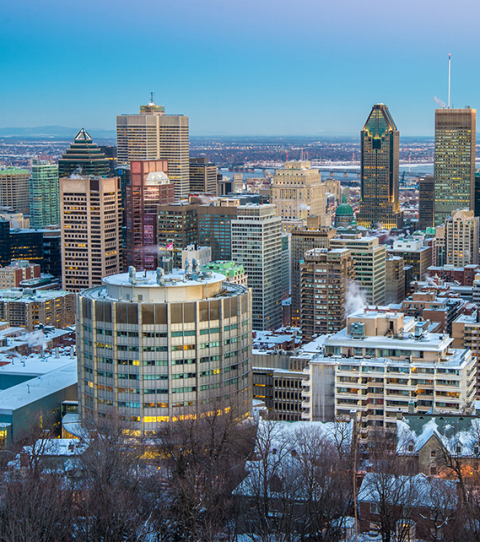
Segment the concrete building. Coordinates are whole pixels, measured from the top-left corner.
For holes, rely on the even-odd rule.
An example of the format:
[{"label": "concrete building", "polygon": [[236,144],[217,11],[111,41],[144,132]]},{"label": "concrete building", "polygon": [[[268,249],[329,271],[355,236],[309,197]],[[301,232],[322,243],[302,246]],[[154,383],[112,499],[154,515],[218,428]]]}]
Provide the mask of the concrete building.
[{"label": "concrete building", "polygon": [[36,228],[43,228],[47,226],[60,224],[60,211],[59,180],[58,165],[48,163],[38,160],[34,160],[32,166],[32,170],[30,182],[30,213],[31,227]]},{"label": "concrete building", "polygon": [[132,160],[130,164],[130,182],[125,188],[126,262],[127,266],[135,266],[138,270],[146,269],[155,270],[158,265],[157,230],[157,209],[158,205],[173,203],[175,200],[174,185],[168,178],[168,162],[164,160]]},{"label": "concrete building", "polygon": [[119,272],[121,261],[120,255],[121,247],[121,199],[119,178],[84,177],[77,175],[60,179],[61,223],[62,273],[63,289],[76,292],[102,283],[102,278]]},{"label": "concrete building", "polygon": [[386,258],[386,249],[385,245],[380,245],[377,237],[362,236],[358,234],[356,235],[344,235],[330,240],[330,248],[344,248],[350,250],[354,262],[355,280],[369,305],[383,305],[385,302],[386,284],[385,280]]},{"label": "concrete building", "polygon": [[405,298],[406,294],[405,287],[405,281],[404,262],[403,257],[397,256],[390,256],[386,258],[386,289],[385,302],[387,305],[392,303],[395,304],[401,303]]},{"label": "concrete building", "polygon": [[276,205],[264,205],[252,204],[237,207],[237,218],[232,221],[232,259],[239,265],[243,265],[248,277],[248,287],[252,289],[253,317],[253,329],[258,330],[278,329],[282,324],[281,259],[281,218],[276,216]]},{"label": "concrete building", "polygon": [[238,265],[233,261],[212,261],[200,267],[202,271],[214,271],[219,273],[225,276],[227,282],[231,282],[237,284],[247,287],[247,275],[243,266],[244,265]]},{"label": "concrete building", "polygon": [[281,267],[282,265],[281,279],[282,301],[288,299],[291,294],[291,234],[283,232],[281,234]]},{"label": "concrete building", "polygon": [[319,216],[321,226],[327,226],[326,221],[326,209],[325,186],[321,181],[321,175],[317,169],[310,169],[310,162],[304,161],[292,161],[285,163],[285,169],[276,170],[274,180],[272,186],[272,203],[276,205],[277,209],[277,214],[283,219],[299,219],[304,220],[309,216]]},{"label": "concrete building", "polygon": [[299,325],[300,321],[300,301],[301,297],[300,274],[300,264],[304,259],[306,251],[318,248],[323,248],[328,249],[330,245],[330,240],[336,235],[336,230],[331,228],[319,227],[319,221],[314,217],[309,217],[306,227],[291,229],[291,312],[292,325]]},{"label": "concrete building", "polygon": [[187,116],[179,115],[166,115],[164,106],[158,106],[151,101],[148,105],[140,107],[140,113],[131,115],[127,114],[117,116],[117,154],[119,163],[128,162],[134,160],[167,160],[169,178],[175,185],[175,195],[177,200],[188,197],[190,181],[189,166],[189,121]]},{"label": "concrete building", "polygon": [[457,209],[474,209],[475,167],[476,110],[468,107],[464,109],[435,109],[435,161],[434,166],[435,188],[435,225],[442,225]]},{"label": "concrete building", "polygon": [[22,281],[40,277],[41,267],[39,264],[30,264],[30,262],[26,260],[12,260],[9,266],[0,268],[0,289],[6,289],[19,287]]},{"label": "concrete building", "polygon": [[423,239],[414,239],[406,238],[399,240],[393,242],[393,247],[387,247],[387,253],[389,257],[394,256],[399,256],[403,258],[405,266],[410,266],[414,269],[412,271],[414,280],[424,280],[428,273],[428,269],[432,264],[432,247],[424,245]]},{"label": "concrete building", "polygon": [[464,312],[467,302],[460,298],[458,294],[448,294],[444,296],[437,295],[436,288],[427,287],[414,293],[403,301],[400,309],[404,314],[439,324],[441,332],[451,333],[452,329],[452,324],[457,317]]},{"label": "concrete building", "polygon": [[243,192],[244,188],[243,175],[243,173],[235,173],[233,174],[232,183],[232,192],[236,193],[239,192]]},{"label": "concrete building", "polygon": [[182,264],[182,250],[189,245],[198,245],[198,239],[197,212],[198,205],[185,202],[179,202],[177,203],[159,205],[157,208],[157,240],[159,253],[159,257],[164,255],[172,259],[174,268],[180,268]]},{"label": "concrete building", "polygon": [[114,411],[130,420],[133,430],[145,435],[154,435],[161,422],[179,420],[191,415],[203,415],[221,409],[237,408],[239,417],[251,411],[251,297],[248,289],[225,281],[225,277],[217,273],[195,271],[186,275],[181,270],[165,275],[159,272],[136,273],[133,267],[129,273],[105,278],[102,287],[86,290],[80,294],[77,315],[79,370],[79,410],[82,419]]},{"label": "concrete building", "polygon": [[30,214],[30,193],[29,189],[30,179],[30,172],[26,170],[11,167],[4,169],[0,169],[0,207],[5,207],[10,208],[16,212],[22,213],[26,215]]},{"label": "concrete building", "polygon": [[347,290],[349,282],[355,278],[351,252],[347,249],[313,249],[305,253],[304,262],[300,264],[301,288],[301,323],[302,337],[304,341],[311,341],[314,336],[323,334],[339,332],[345,325],[345,311]]},{"label": "concrete building", "polygon": [[435,179],[434,175],[427,175],[424,177],[419,177],[419,214],[418,229],[424,231],[428,228],[434,227],[435,221],[435,214],[434,210],[435,206]]},{"label": "concrete building", "polygon": [[442,281],[453,283],[457,282],[460,286],[473,286],[477,274],[480,273],[480,265],[471,264],[463,267],[456,267],[453,265],[445,265],[440,267],[436,266],[430,266],[427,271],[429,276],[440,279]]},{"label": "concrete building", "polygon": [[452,328],[451,335],[453,339],[453,346],[457,348],[469,349],[476,361],[477,366],[476,373],[476,396],[477,400],[480,400],[480,318],[480,309],[470,314],[462,314],[456,318],[452,324]]},{"label": "concrete building", "polygon": [[32,333],[37,325],[52,326],[60,330],[75,323],[75,294],[63,291],[53,290],[41,290],[14,288],[16,289],[0,289],[0,320],[9,322],[11,326],[24,328]]},{"label": "concrete building", "polygon": [[358,224],[368,228],[381,223],[384,228],[401,228],[403,224],[402,214],[400,212],[399,189],[399,132],[387,107],[383,104],[374,105],[361,133],[361,194],[360,209],[356,217]]},{"label": "concrete building", "polygon": [[[433,408],[459,414],[465,409],[473,406],[476,388],[476,364],[470,350],[452,349],[453,339],[444,334],[431,333],[427,322],[422,322],[388,310],[361,310],[347,317],[347,328],[325,340],[325,355],[320,354],[310,362],[309,367],[305,371],[309,379],[304,382],[304,410],[303,419],[314,421],[312,406],[316,400],[316,396],[325,394],[327,400],[334,399],[334,410],[325,408],[324,419],[350,418],[350,411],[354,409],[361,413],[361,435],[384,428],[396,431],[396,418],[399,411],[406,413],[411,409],[415,412],[427,412]],[[319,376],[315,382],[313,374],[316,370]],[[322,372],[327,373],[323,379]]]},{"label": "concrete building", "polygon": [[196,157],[194,158],[190,158],[189,164],[190,186],[190,192],[217,194],[217,168],[215,164],[209,162],[207,158],[203,157]]},{"label": "concrete building", "polygon": [[8,207],[0,207],[0,220],[8,221],[11,229],[26,228],[26,229],[30,228],[30,217],[21,213],[17,212],[12,209]]},{"label": "concrete building", "polygon": [[189,265],[192,266],[193,262],[194,258],[198,264],[198,265],[203,266],[207,265],[211,260],[211,247],[207,246],[188,245],[182,252],[182,269],[185,269],[186,260],[189,260]]},{"label": "concrete building", "polygon": [[335,198],[335,202],[338,204],[342,199],[342,189],[341,182],[332,178],[329,178],[324,181],[325,189],[326,194],[333,194]]},{"label": "concrete building", "polygon": [[458,210],[453,213],[452,216],[447,217],[444,224],[436,227],[436,246],[437,260],[436,264],[439,266],[448,265],[453,265],[457,267],[462,267],[471,264],[479,264],[479,217],[474,216],[474,211]]}]

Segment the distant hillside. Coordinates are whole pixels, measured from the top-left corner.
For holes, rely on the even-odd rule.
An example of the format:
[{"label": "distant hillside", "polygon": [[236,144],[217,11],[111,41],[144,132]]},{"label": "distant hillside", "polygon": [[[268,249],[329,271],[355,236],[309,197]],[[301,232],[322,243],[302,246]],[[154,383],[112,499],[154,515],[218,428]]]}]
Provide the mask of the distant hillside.
[{"label": "distant hillside", "polygon": [[[24,128],[12,127],[0,128],[0,137],[23,137],[34,138],[38,137],[59,138],[73,139],[78,132],[83,127],[71,128],[60,126],[41,126],[39,127],[30,127]],[[95,129],[89,129],[87,125],[84,127],[93,138],[102,138],[115,139],[116,135],[115,130]]]}]

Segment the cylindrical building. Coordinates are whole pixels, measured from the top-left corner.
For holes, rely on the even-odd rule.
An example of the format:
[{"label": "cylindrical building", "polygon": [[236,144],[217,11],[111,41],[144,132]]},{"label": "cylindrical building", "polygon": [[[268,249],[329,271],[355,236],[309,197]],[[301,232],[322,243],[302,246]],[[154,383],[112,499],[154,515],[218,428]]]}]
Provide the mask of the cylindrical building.
[{"label": "cylindrical building", "polygon": [[251,410],[251,293],[246,287],[226,282],[224,276],[218,273],[195,271],[191,273],[177,270],[164,276],[163,269],[138,273],[131,267],[129,273],[110,276],[103,280],[103,285],[77,294],[77,351],[79,371],[79,404],[82,420],[115,411],[143,435],[153,435],[161,421],[174,421],[188,415],[204,414],[235,407],[242,416]]}]

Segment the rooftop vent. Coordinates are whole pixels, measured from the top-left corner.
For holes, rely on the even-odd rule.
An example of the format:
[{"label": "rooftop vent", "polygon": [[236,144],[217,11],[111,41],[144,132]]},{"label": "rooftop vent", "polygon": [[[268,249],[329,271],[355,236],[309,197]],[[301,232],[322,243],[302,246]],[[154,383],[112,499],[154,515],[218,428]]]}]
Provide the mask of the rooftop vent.
[{"label": "rooftop vent", "polygon": [[357,339],[363,339],[365,336],[365,324],[360,322],[356,322],[358,323],[352,323],[350,327],[350,331],[352,338]]}]

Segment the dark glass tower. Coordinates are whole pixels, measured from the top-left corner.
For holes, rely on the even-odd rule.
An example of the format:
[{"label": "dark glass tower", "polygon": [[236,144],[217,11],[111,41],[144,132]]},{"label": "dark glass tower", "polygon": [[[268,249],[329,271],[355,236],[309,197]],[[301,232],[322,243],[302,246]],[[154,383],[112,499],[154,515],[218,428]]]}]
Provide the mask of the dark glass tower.
[{"label": "dark glass tower", "polygon": [[435,184],[433,175],[427,175],[419,179],[419,216],[418,229],[424,231],[428,228],[434,226],[434,217],[435,195]]},{"label": "dark glass tower", "polygon": [[358,224],[367,227],[376,227],[380,224],[386,228],[402,228],[402,216],[399,209],[399,132],[389,112],[388,107],[383,104],[374,105],[361,133],[361,195],[360,210],[356,217]]},{"label": "dark glass tower", "polygon": [[68,177],[72,174],[77,174],[87,176],[111,177],[109,161],[101,151],[98,145],[93,143],[92,139],[86,131],[82,128],[75,137],[73,143],[59,161],[59,178]]}]

